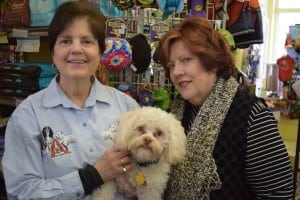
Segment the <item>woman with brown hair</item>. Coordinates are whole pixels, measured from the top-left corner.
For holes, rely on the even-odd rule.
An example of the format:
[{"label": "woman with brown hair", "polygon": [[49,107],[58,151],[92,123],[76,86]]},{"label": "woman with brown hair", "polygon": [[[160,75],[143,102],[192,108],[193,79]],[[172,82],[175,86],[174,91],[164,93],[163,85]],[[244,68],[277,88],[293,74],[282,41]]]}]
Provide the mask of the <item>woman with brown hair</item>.
[{"label": "woman with brown hair", "polygon": [[[93,190],[104,183],[124,174],[131,169],[131,157],[128,151],[122,151],[112,146],[117,124],[121,114],[138,107],[137,102],[126,94],[100,83],[94,75],[100,63],[100,57],[105,49],[105,18],[100,12],[96,4],[86,1],[68,1],[57,8],[55,15],[49,26],[49,47],[53,62],[59,73],[51,82],[48,87],[26,98],[15,110],[8,122],[5,134],[5,150],[2,162],[7,192],[9,199],[91,199]],[[114,199],[124,199],[123,194],[117,193]]]}]

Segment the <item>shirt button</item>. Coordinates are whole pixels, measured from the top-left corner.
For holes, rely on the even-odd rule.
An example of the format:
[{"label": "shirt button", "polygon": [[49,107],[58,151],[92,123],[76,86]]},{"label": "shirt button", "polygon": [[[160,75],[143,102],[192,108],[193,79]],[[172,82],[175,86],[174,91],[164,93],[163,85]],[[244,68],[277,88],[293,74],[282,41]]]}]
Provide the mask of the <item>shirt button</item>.
[{"label": "shirt button", "polygon": [[86,127],[88,125],[85,123],[83,123],[83,126]]}]

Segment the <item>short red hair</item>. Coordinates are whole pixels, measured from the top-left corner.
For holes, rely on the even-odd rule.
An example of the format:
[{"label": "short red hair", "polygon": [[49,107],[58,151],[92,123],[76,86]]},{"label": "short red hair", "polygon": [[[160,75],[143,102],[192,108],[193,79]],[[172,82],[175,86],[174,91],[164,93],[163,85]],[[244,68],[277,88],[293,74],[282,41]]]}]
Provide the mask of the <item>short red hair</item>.
[{"label": "short red hair", "polygon": [[198,55],[205,69],[208,71],[216,70],[217,77],[227,79],[231,76],[234,76],[236,71],[234,59],[229,45],[225,38],[217,31],[213,28],[211,23],[206,18],[200,17],[194,17],[190,18],[187,18],[175,27],[168,31],[161,39],[158,47],[159,49],[159,55],[160,61],[163,66],[169,75],[168,61],[169,63],[171,47],[174,42],[179,40],[183,41],[192,52]]}]

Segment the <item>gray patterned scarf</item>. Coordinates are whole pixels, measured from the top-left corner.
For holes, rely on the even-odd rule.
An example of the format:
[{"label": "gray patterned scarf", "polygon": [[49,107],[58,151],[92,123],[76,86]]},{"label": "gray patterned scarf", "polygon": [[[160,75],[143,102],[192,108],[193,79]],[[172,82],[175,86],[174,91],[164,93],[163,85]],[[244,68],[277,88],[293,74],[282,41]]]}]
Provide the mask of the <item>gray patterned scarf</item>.
[{"label": "gray patterned scarf", "polygon": [[[166,192],[166,199],[171,200],[180,200],[184,199],[195,200],[209,200],[210,192],[221,187],[221,182],[218,175],[216,165],[212,155],[215,143],[219,132],[238,88],[238,84],[234,78],[227,79],[229,80],[218,79],[212,89],[211,93],[201,107],[192,124],[187,136],[187,153],[183,162],[173,167],[170,176],[170,178]],[[175,100],[172,106],[171,112],[175,114],[178,119],[182,119],[185,104],[183,99],[181,98]]]}]

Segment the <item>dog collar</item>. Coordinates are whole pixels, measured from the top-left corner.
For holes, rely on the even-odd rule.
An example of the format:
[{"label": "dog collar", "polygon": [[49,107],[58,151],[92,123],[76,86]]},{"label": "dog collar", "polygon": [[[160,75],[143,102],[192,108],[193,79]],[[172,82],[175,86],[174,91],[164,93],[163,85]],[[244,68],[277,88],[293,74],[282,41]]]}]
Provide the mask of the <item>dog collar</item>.
[{"label": "dog collar", "polygon": [[159,158],[156,159],[156,160],[145,162],[138,162],[136,163],[138,167],[148,167],[154,164],[157,164],[159,162]]}]

